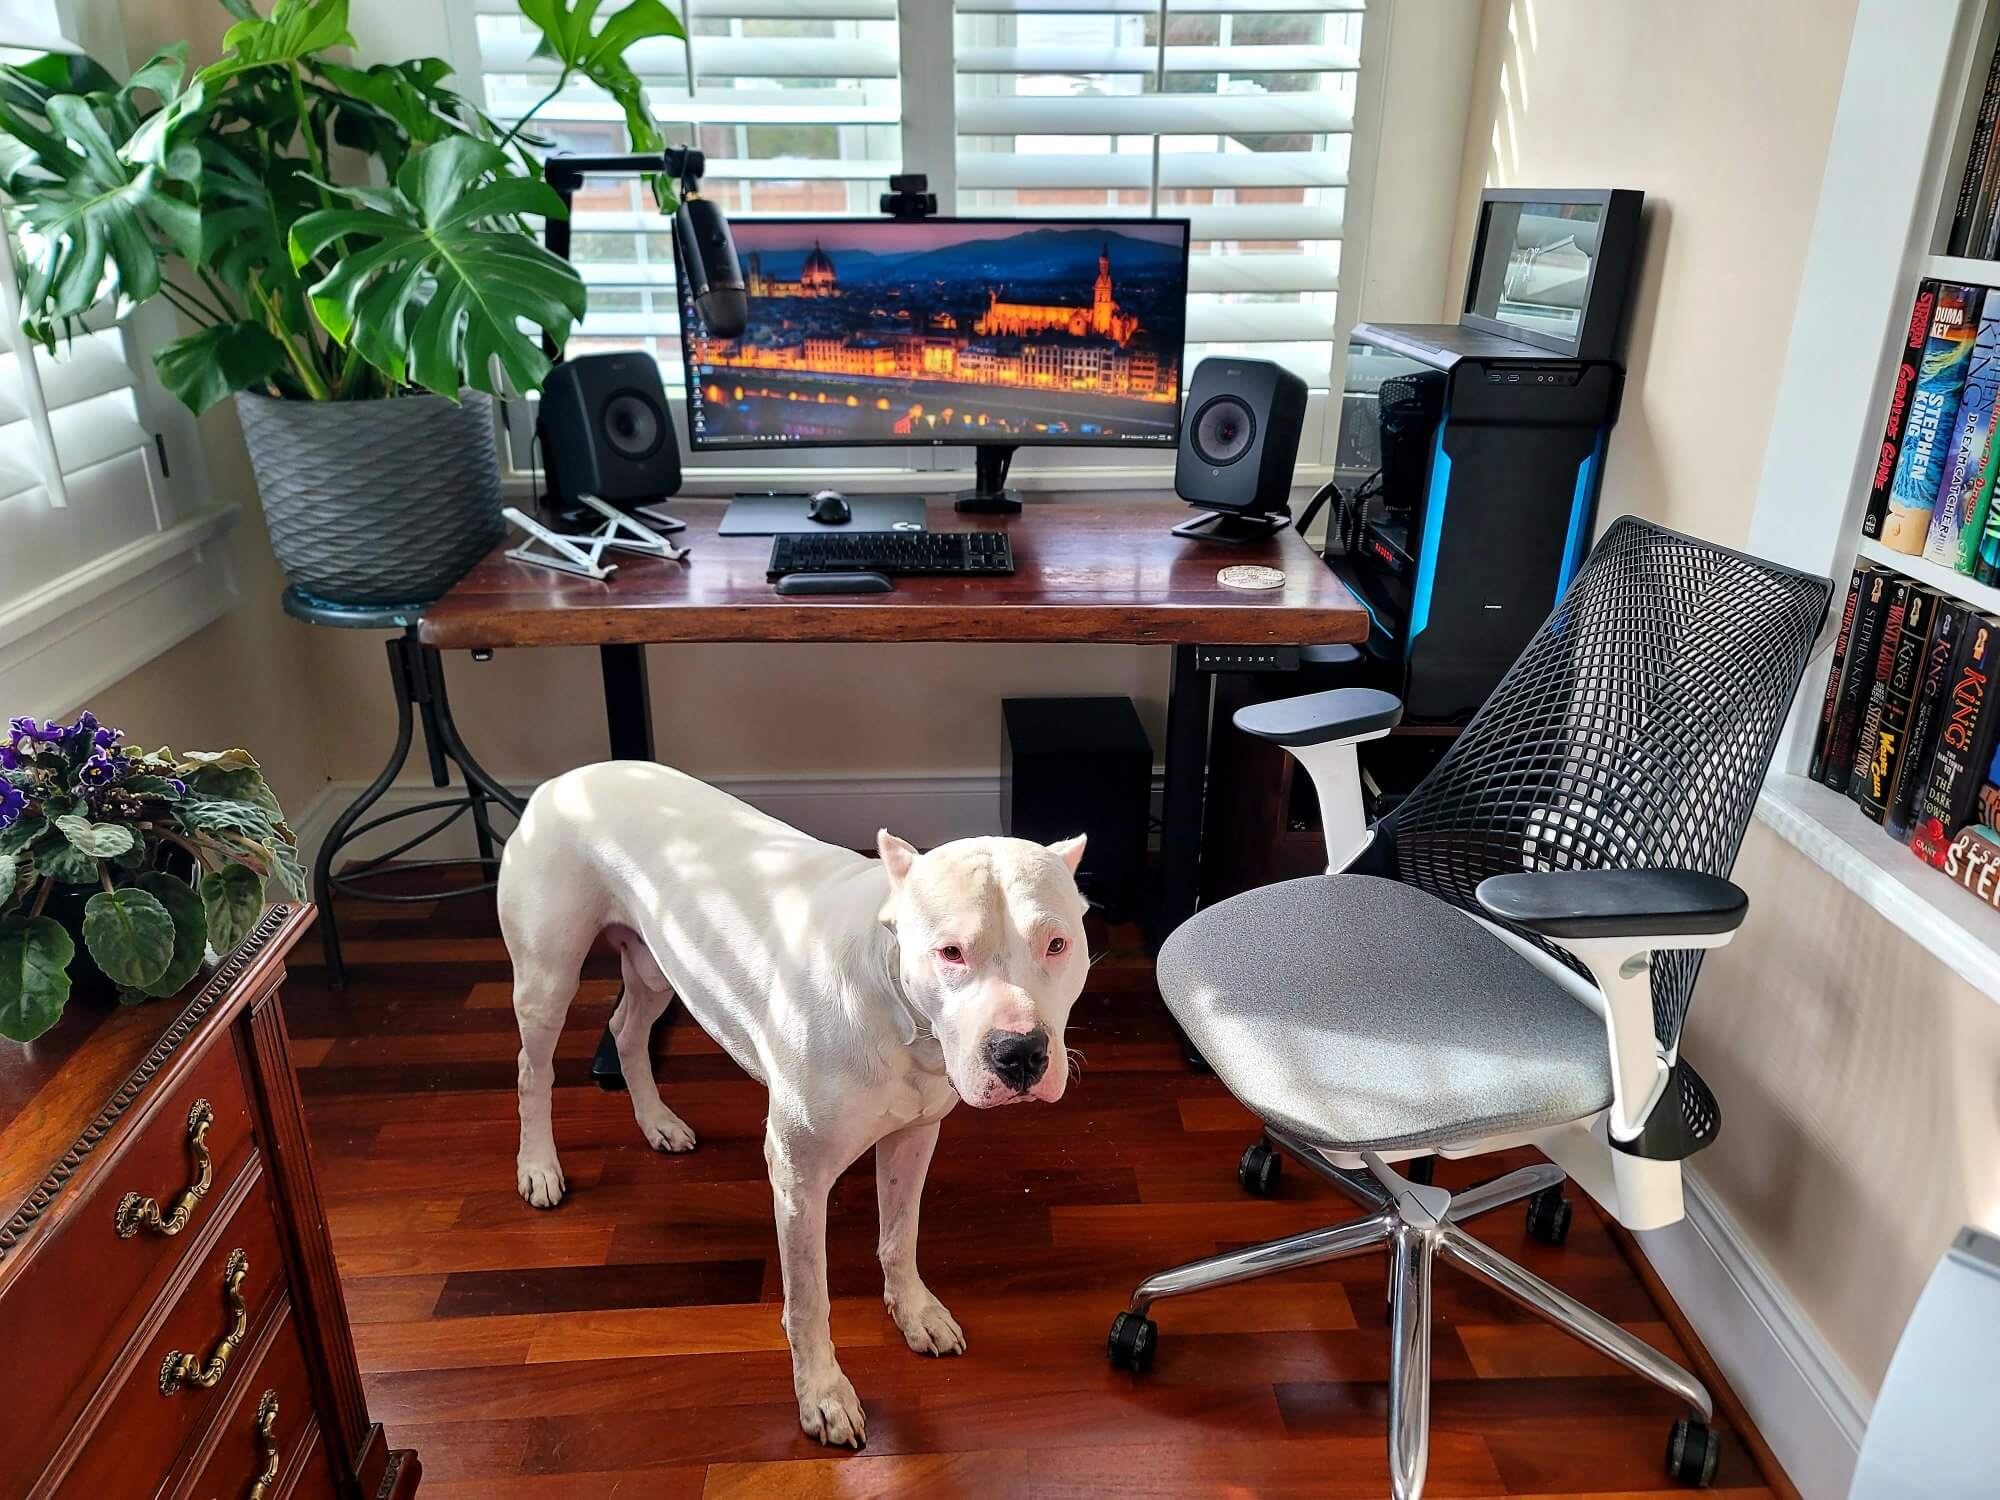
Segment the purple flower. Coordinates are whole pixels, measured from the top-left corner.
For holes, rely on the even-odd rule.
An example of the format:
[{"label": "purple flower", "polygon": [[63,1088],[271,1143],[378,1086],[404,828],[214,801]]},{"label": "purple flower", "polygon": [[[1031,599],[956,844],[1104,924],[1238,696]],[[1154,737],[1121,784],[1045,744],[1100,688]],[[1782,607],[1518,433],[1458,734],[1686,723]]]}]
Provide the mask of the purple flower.
[{"label": "purple flower", "polygon": [[18,820],[26,805],[26,798],[24,793],[10,783],[0,781],[0,828],[5,828]]},{"label": "purple flower", "polygon": [[115,745],[122,737],[122,731],[105,726],[97,728],[92,737],[92,743],[100,749],[109,748]]},{"label": "purple flower", "polygon": [[15,769],[21,762],[38,754],[43,746],[58,743],[64,731],[51,720],[41,726],[30,716],[12,718],[6,738],[0,741],[0,768]]},{"label": "purple flower", "polygon": [[123,780],[131,766],[126,757],[102,749],[89,757],[83,764],[79,772],[80,784],[87,789],[104,788]]}]

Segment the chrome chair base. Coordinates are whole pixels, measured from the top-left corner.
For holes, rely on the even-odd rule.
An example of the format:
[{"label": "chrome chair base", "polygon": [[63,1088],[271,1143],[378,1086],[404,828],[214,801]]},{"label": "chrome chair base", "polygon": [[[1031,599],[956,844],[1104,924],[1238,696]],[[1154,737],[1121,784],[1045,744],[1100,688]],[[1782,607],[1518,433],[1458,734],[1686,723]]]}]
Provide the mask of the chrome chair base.
[{"label": "chrome chair base", "polygon": [[[1309,1145],[1271,1127],[1264,1138],[1359,1201],[1370,1212],[1356,1220],[1218,1254],[1156,1274],[1138,1284],[1127,1311],[1114,1320],[1108,1350],[1112,1364],[1141,1372],[1151,1364],[1158,1330],[1146,1313],[1156,1301],[1311,1266],[1379,1247],[1388,1251],[1391,1352],[1388,1410],[1389,1462],[1394,1500],[1419,1500],[1427,1465],[1430,1383],[1432,1270],[1440,1255],[1641,1377],[1681,1398],[1699,1418],[1674,1429],[1682,1458],[1670,1447],[1669,1473],[1701,1485],[1713,1476],[1716,1452],[1710,1395],[1695,1377],[1622,1328],[1467,1234],[1460,1226],[1465,1220],[1560,1186],[1565,1174],[1554,1165],[1527,1166],[1457,1194],[1407,1179],[1373,1155],[1364,1154],[1366,1173],[1336,1167]],[[1683,1457],[1690,1442],[1700,1445],[1702,1458],[1690,1468]]]}]

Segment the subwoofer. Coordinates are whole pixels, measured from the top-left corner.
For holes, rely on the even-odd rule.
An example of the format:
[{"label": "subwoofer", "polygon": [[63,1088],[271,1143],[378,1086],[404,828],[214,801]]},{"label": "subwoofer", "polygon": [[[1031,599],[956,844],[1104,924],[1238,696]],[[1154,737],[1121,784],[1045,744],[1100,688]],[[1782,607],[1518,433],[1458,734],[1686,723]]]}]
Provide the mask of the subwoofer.
[{"label": "subwoofer", "polygon": [[681,484],[680,457],[658,365],[650,355],[637,351],[580,356],[557,364],[544,382],[537,431],[548,476],[551,505],[559,512],[576,509],[576,497],[590,494],[612,505],[627,509],[675,495]]},{"label": "subwoofer", "polygon": [[1175,475],[1176,494],[1209,513],[1173,529],[1177,535],[1240,543],[1266,536],[1290,522],[1289,496],[1307,403],[1305,381],[1272,362],[1224,356],[1205,359],[1194,372],[1187,394]]}]

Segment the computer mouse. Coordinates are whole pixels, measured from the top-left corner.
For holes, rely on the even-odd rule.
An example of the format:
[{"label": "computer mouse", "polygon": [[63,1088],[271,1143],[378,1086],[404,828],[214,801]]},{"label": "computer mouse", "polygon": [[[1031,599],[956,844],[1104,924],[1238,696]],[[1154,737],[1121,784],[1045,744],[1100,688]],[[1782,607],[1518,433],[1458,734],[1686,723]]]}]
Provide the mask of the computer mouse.
[{"label": "computer mouse", "polygon": [[821,489],[810,497],[807,513],[810,519],[825,524],[844,524],[851,520],[851,509],[845,496],[835,489]]}]

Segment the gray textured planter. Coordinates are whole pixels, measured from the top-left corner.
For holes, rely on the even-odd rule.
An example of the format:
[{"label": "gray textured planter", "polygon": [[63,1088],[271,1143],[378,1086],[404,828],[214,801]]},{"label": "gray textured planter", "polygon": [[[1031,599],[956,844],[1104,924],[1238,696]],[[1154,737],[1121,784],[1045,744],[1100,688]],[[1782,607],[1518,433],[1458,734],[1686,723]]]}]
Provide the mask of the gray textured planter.
[{"label": "gray textured planter", "polygon": [[459,404],[431,394],[352,402],[281,401],[246,391],[235,397],[275,554],[294,586],[320,599],[351,604],[424,604],[440,596],[503,537],[502,498],[491,397],[466,389]]}]

